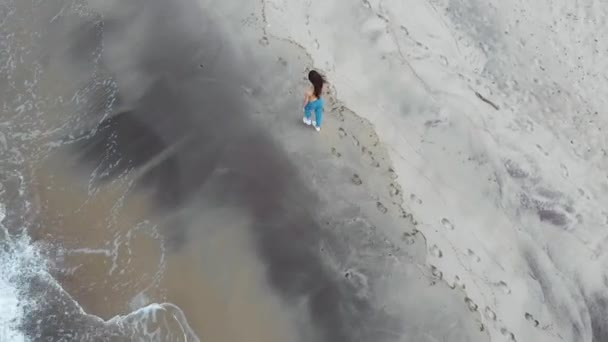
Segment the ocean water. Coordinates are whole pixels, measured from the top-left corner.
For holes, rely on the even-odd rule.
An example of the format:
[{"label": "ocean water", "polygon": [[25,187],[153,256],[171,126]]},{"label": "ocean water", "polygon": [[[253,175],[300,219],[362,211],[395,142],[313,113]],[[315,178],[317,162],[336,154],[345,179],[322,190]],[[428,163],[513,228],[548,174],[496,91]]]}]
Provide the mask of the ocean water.
[{"label": "ocean water", "polygon": [[[65,279],[72,271],[66,261],[72,254],[94,255],[100,251],[83,246],[79,249],[66,249],[57,236],[44,235],[55,226],[61,226],[60,222],[45,221],[43,216],[44,208],[37,185],[53,192],[53,182],[42,184],[36,182],[36,174],[42,170],[40,163],[48,158],[50,153],[83,132],[80,124],[88,112],[98,109],[95,113],[102,116],[114,100],[111,79],[99,74],[98,63],[101,51],[94,40],[96,24],[88,26],[92,45],[77,48],[79,52],[90,53],[81,65],[67,65],[76,62],[63,48],[73,47],[72,42],[65,43],[64,38],[77,36],[72,30],[95,16],[84,3],[65,1],[1,1],[0,6],[1,49],[0,60],[2,114],[0,118],[0,236],[0,341],[22,341],[151,340],[166,341],[178,338],[189,341],[198,341],[180,309],[173,304],[151,302],[142,294],[139,299],[128,304],[129,310],[103,318],[86,312],[68,291]],[[100,103],[92,103],[90,93],[106,94]],[[92,223],[93,218],[81,223],[81,229]]]}]

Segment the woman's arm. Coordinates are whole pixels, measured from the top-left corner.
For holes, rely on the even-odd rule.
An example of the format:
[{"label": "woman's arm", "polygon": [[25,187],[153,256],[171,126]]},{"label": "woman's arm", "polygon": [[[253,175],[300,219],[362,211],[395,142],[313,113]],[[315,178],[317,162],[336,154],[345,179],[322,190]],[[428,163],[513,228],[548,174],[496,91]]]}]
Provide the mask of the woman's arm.
[{"label": "woman's arm", "polygon": [[305,93],[305,95],[303,107],[307,107],[306,106],[308,103],[310,99],[310,92],[307,90]]}]

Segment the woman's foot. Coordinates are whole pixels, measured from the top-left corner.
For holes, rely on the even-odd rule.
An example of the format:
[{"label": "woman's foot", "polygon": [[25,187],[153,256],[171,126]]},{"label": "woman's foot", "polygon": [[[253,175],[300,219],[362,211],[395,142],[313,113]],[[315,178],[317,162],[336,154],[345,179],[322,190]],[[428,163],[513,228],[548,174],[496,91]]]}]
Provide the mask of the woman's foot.
[{"label": "woman's foot", "polygon": [[305,124],[310,126],[312,124],[311,120],[306,118],[305,116],[303,119],[303,121]]},{"label": "woman's foot", "polygon": [[316,126],[315,124],[315,129],[318,133],[321,129],[321,127],[320,126]]}]

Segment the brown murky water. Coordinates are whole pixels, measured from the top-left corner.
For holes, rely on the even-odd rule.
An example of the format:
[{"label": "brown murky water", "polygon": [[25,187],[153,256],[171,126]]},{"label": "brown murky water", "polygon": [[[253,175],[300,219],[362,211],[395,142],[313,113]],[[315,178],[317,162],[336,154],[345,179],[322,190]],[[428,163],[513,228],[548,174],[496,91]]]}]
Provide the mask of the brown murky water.
[{"label": "brown murky water", "polygon": [[88,313],[107,319],[128,313],[146,304],[169,302],[175,304],[184,312],[191,327],[203,341],[298,341],[292,318],[277,296],[272,294],[265,280],[264,266],[255,253],[248,234],[249,219],[234,208],[217,208],[198,206],[194,215],[183,208],[180,215],[201,216],[188,223],[188,241],[173,252],[163,247],[163,230],[173,228],[155,219],[150,220],[152,208],[149,204],[149,193],[129,191],[131,179],[126,178],[98,187],[90,195],[88,179],[65,165],[73,165],[67,156],[57,155],[34,168],[34,181],[42,225],[34,238],[62,248],[56,251],[59,261],[56,265],[56,274],[64,287]]}]

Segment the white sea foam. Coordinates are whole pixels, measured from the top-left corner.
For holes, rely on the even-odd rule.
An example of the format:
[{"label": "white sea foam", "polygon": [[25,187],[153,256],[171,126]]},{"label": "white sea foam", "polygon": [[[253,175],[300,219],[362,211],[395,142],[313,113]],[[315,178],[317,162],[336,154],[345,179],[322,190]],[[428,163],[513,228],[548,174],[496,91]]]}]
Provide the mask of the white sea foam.
[{"label": "white sea foam", "polygon": [[[53,278],[49,276],[46,262],[38,247],[25,235],[16,238],[11,236],[8,231],[2,224],[5,214],[5,207],[0,204],[0,341],[23,342],[28,341],[26,335],[19,328],[26,314],[24,308],[35,309],[35,304],[22,287],[27,285],[27,279],[34,274],[39,274],[61,293],[65,296],[69,296]],[[135,340],[161,341],[170,340],[176,340],[198,342],[199,338],[190,327],[184,314],[180,308],[170,303],[155,303],[147,304],[149,300],[144,293],[140,293],[131,304],[133,311],[124,315],[119,315],[105,321],[96,316],[88,314],[76,303],[79,308],[79,314],[89,316],[91,327],[96,324],[106,325],[108,333],[129,337]],[[93,340],[99,337],[91,336],[84,332],[85,340]]]},{"label": "white sea foam", "polygon": [[36,252],[30,245],[27,238],[12,239],[7,230],[2,223],[6,215],[5,206],[0,203],[0,341],[13,341],[15,342],[26,341],[25,337],[19,329],[18,329],[24,314],[22,307],[24,300],[21,296],[19,290],[19,283],[20,275],[29,268],[33,260],[39,258]]},{"label": "white sea foam", "polygon": [[106,324],[115,324],[119,326],[125,335],[137,339],[142,339],[150,341],[163,341],[176,340],[188,342],[199,342],[200,340],[188,324],[185,315],[181,309],[175,305],[170,303],[153,303],[138,309],[126,315],[117,316],[109,320]]}]

